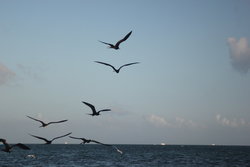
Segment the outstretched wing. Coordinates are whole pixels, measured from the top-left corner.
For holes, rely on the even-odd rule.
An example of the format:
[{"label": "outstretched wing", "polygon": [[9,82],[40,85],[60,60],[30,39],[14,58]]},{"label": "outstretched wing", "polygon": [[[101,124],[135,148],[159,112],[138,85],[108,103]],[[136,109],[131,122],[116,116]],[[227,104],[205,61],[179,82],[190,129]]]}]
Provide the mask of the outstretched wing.
[{"label": "outstretched wing", "polygon": [[69,135],[73,133],[71,131],[70,133],[57,137],[53,138],[52,141],[56,140],[56,139],[64,137]]},{"label": "outstretched wing", "polygon": [[112,111],[110,110],[112,109],[103,109],[101,110],[97,111],[99,112]]},{"label": "outstretched wing", "polygon": [[29,134],[29,135],[39,139],[44,140],[47,144],[47,142],[51,142],[45,138],[38,136],[34,136],[36,135]]},{"label": "outstretched wing", "polygon": [[94,115],[96,113],[96,109],[95,108],[92,104],[82,101],[82,103],[83,103],[91,108]]},{"label": "outstretched wing", "polygon": [[88,140],[84,138],[77,137],[69,136],[70,138],[75,139],[82,140],[82,141],[81,145],[82,144],[88,143],[92,140]]},{"label": "outstretched wing", "polygon": [[70,136],[69,137],[73,139],[86,140],[85,138],[76,137]]},{"label": "outstretched wing", "polygon": [[94,61],[97,63],[102,64],[107,66],[111,66],[109,67],[113,68],[113,70],[117,71],[117,69],[115,69],[115,67],[107,63],[102,62],[98,61]]},{"label": "outstretched wing", "polygon": [[138,64],[140,62],[133,62],[135,63],[130,63],[122,65],[119,69],[119,70],[124,67],[127,66],[133,65],[134,64]]},{"label": "outstretched wing", "polygon": [[63,120],[59,121],[49,122],[48,124],[60,123],[68,121],[69,120]]},{"label": "outstretched wing", "polygon": [[115,46],[119,46],[120,44],[121,43],[128,39],[132,32],[131,30],[124,38],[118,41],[115,45]]},{"label": "outstretched wing", "polygon": [[95,140],[91,140],[91,142],[92,142],[103,145],[108,146],[113,146],[111,145],[102,143]]},{"label": "outstretched wing", "polygon": [[18,144],[12,145],[12,147],[16,147],[16,146],[22,149],[26,150],[30,150],[31,149],[27,146],[21,143],[16,143]]},{"label": "outstretched wing", "polygon": [[80,139],[81,141],[81,138],[77,137],[69,136],[70,138],[75,139]]},{"label": "outstretched wing", "polygon": [[43,124],[46,124],[42,121],[29,116],[26,116],[31,119],[39,122]]},{"label": "outstretched wing", "polygon": [[101,41],[98,41],[102,43],[103,43],[112,47],[114,47],[114,45],[112,44]]}]

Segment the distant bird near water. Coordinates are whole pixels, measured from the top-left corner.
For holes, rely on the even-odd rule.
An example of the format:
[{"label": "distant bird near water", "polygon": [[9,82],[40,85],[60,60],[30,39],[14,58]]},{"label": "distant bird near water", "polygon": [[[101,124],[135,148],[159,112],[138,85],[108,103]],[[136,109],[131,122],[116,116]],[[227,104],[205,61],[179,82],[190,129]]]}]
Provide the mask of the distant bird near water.
[{"label": "distant bird near water", "polygon": [[106,144],[101,143],[97,141],[89,139],[77,137],[69,136],[70,138],[75,139],[82,140],[82,143],[80,144],[84,144],[92,142],[95,143],[99,144],[106,145]]},{"label": "distant bird near water", "polygon": [[75,139],[82,140],[82,143],[80,144],[84,144],[92,142],[98,144],[106,146],[110,146],[116,149],[116,151],[120,153],[120,154],[124,153],[115,146],[110,144],[106,144],[99,142],[95,140],[88,139],[77,137],[69,136],[70,138]]},{"label": "distant bird near water", "polygon": [[65,137],[73,133],[71,131],[70,133],[57,137],[56,137],[51,140],[49,140],[45,138],[37,136],[31,134],[29,135],[39,139],[43,140],[47,143],[44,144],[51,144],[54,140]]},{"label": "distant bird near water", "polygon": [[131,30],[124,38],[118,41],[115,45],[113,44],[107,43],[102,41],[98,41],[107,45],[109,45],[109,48],[112,48],[116,50],[120,49],[119,46],[120,44],[128,39],[132,32]]},{"label": "distant bird near water", "polygon": [[1,141],[4,145],[5,147],[6,148],[2,149],[2,151],[10,153],[12,148],[14,147],[18,147],[25,150],[29,150],[31,149],[27,146],[21,143],[18,143],[13,145],[9,145],[6,141],[5,139],[0,138],[0,143]]},{"label": "distant bird near water", "polygon": [[98,61],[94,61],[97,63],[102,64],[107,66],[111,66],[109,67],[113,68],[114,72],[119,73],[121,69],[122,68],[126,66],[129,66],[134,64],[138,64],[140,62],[137,62],[125,64],[121,66],[117,69],[113,66],[107,63],[102,62]]},{"label": "distant bird near water", "polygon": [[29,116],[26,116],[29,118],[36,121],[40,122],[42,125],[39,127],[45,127],[51,124],[60,123],[68,121],[69,120],[65,120],[50,122],[46,123],[42,121]]},{"label": "distant bird near water", "polygon": [[87,114],[92,116],[96,116],[100,115],[100,112],[111,111],[111,109],[104,109],[97,111],[96,110],[94,106],[92,104],[82,101],[82,103],[83,103],[91,108],[92,112],[92,114]]}]

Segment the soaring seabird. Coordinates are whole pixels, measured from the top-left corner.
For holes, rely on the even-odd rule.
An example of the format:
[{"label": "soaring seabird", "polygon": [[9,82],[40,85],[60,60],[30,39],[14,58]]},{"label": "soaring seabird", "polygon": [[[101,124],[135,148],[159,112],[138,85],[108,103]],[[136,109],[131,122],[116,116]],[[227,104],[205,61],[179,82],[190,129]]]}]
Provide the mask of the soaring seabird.
[{"label": "soaring seabird", "polygon": [[116,151],[120,153],[120,154],[124,153],[122,151],[117,148],[117,147],[113,145],[107,144],[102,143],[95,140],[83,138],[78,137],[68,136],[73,139],[77,139],[82,140],[82,143],[80,144],[90,143],[91,142],[102,145],[107,146],[111,146],[116,149]]},{"label": "soaring seabird", "polygon": [[118,50],[119,48],[120,43],[121,43],[128,39],[132,32],[131,30],[124,38],[118,41],[115,45],[101,41],[98,41],[103,43],[110,46],[108,47],[110,48],[114,48],[112,49]]},{"label": "soaring seabird", "polygon": [[46,143],[44,144],[50,144],[55,140],[69,135],[73,133],[71,131],[70,133],[57,137],[56,137],[51,140],[49,140],[45,138],[37,136],[30,134],[30,135],[34,137],[45,141]]},{"label": "soaring seabird", "polygon": [[13,145],[9,145],[6,141],[5,139],[0,138],[0,143],[1,141],[4,145],[5,147],[6,148],[2,149],[2,151],[10,153],[12,148],[17,146],[18,147],[25,150],[29,150],[31,149],[27,146],[21,143],[18,143]]},{"label": "soaring seabird", "polygon": [[82,140],[82,143],[80,144],[87,144],[85,143],[96,142],[94,143],[98,142],[90,139],[89,139],[77,137],[69,136],[69,137],[73,139],[77,139]]},{"label": "soaring seabird", "polygon": [[39,127],[45,127],[51,124],[60,123],[68,121],[69,120],[65,120],[50,122],[46,123],[42,121],[29,116],[26,116],[29,118],[36,121],[40,122],[42,125]]},{"label": "soaring seabird", "polygon": [[92,114],[88,114],[92,116],[96,116],[100,115],[100,112],[109,111],[111,111],[111,109],[104,109],[97,111],[96,110],[94,106],[92,104],[82,101],[82,103],[83,103],[91,108],[92,112]]},{"label": "soaring seabird", "polygon": [[98,61],[94,61],[97,63],[112,67],[114,71],[114,72],[119,73],[121,69],[122,68],[126,66],[129,66],[134,64],[138,64],[140,62],[137,62],[125,64],[121,66],[117,69],[113,66],[107,63],[102,62]]}]

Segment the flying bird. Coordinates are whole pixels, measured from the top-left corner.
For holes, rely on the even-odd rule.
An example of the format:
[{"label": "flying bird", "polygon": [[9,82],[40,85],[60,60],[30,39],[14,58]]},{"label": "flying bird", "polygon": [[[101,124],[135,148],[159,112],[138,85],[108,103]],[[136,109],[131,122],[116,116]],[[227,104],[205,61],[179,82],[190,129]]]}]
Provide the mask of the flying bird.
[{"label": "flying bird", "polygon": [[92,142],[96,143],[101,144],[101,143],[94,140],[83,138],[78,137],[68,136],[73,139],[77,139],[82,140],[82,143],[80,144],[84,144]]},{"label": "flying bird", "polygon": [[47,143],[44,144],[51,144],[54,140],[65,137],[73,133],[71,131],[70,133],[57,137],[56,137],[51,140],[49,140],[45,138],[37,136],[31,134],[29,135],[39,139],[43,140]]},{"label": "flying bird", "polygon": [[102,62],[98,61],[94,61],[97,63],[102,64],[107,66],[111,66],[109,67],[113,68],[114,72],[119,73],[121,69],[122,68],[126,66],[129,66],[134,64],[138,64],[140,62],[137,62],[125,64],[121,66],[117,69],[113,66],[107,63]]},{"label": "flying bird", "polygon": [[42,121],[29,116],[26,116],[29,118],[36,121],[40,122],[42,125],[39,127],[45,127],[51,124],[60,123],[68,121],[69,120],[65,120],[50,122],[46,123]]},{"label": "flying bird", "polygon": [[113,145],[107,144],[102,143],[95,140],[83,138],[77,137],[69,136],[70,138],[75,139],[82,140],[82,142],[81,144],[91,143],[90,142],[102,145],[107,146],[111,146],[115,149],[117,149],[115,150],[121,154],[124,153],[122,151],[117,148],[117,147]]},{"label": "flying bird", "polygon": [[6,148],[2,149],[2,151],[10,153],[12,148],[14,147],[18,147],[25,150],[29,150],[31,149],[27,146],[21,143],[18,143],[13,145],[9,145],[6,141],[5,139],[0,138],[0,143],[1,141],[4,145],[5,147]]},{"label": "flying bird", "polygon": [[82,103],[83,103],[91,108],[92,112],[92,114],[87,114],[92,116],[96,116],[100,115],[100,112],[111,111],[111,109],[104,109],[97,111],[96,112],[95,106],[92,105],[92,104],[82,101]]},{"label": "flying bird", "polygon": [[115,45],[113,44],[107,43],[102,41],[98,41],[107,45],[109,45],[109,48],[112,48],[116,50],[120,49],[119,46],[121,43],[128,39],[132,32],[131,30],[124,38],[118,41]]}]

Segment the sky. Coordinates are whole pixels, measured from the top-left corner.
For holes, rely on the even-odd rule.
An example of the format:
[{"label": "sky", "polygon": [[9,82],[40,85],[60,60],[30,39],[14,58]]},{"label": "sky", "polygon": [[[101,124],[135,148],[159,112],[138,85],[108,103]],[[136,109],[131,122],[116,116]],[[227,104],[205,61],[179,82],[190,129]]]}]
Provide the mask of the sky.
[{"label": "sky", "polygon": [[[250,145],[250,30],[250,0],[189,0],[185,1],[177,0],[131,0],[127,1],[105,0],[52,0],[35,1],[31,0],[0,0],[0,138],[5,138],[11,143],[19,142],[28,143],[44,143],[28,134],[40,136],[50,139],[71,132],[73,136],[94,139],[104,143],[117,144],[197,144]],[[131,35],[125,42],[121,43],[119,50],[110,49],[98,40],[115,43],[132,30]],[[80,102],[85,101],[94,105],[97,110],[109,108],[113,111],[94,117],[87,114],[92,112],[89,107]],[[50,125],[46,128],[39,128],[40,124],[26,117],[27,115],[47,122],[67,119],[69,121],[59,124]],[[109,63],[116,67],[133,62],[141,63],[122,68],[119,74],[113,72],[110,67],[95,63],[94,60]],[[78,141],[66,137],[55,141],[55,143],[78,143]]]}]

